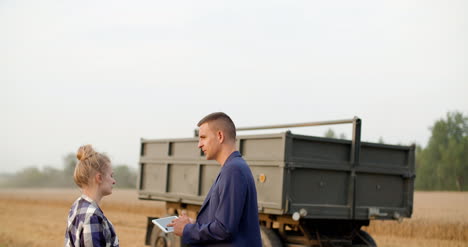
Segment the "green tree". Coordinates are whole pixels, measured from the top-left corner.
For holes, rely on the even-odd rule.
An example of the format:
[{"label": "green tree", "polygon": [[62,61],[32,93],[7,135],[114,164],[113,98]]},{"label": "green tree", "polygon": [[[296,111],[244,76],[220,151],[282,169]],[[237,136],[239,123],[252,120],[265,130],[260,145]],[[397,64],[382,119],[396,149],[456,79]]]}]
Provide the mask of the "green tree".
[{"label": "green tree", "polygon": [[63,186],[63,180],[61,179],[63,176],[63,171],[55,168],[53,167],[47,166],[42,169],[42,175],[45,181],[44,180],[43,186],[46,187],[50,188],[53,187],[59,187]]},{"label": "green tree", "polygon": [[113,167],[114,177],[116,181],[116,187],[119,188],[136,188],[136,184],[137,176],[136,172],[132,169],[125,165],[118,165],[118,166]]},{"label": "green tree", "polygon": [[67,155],[63,156],[63,167],[64,165],[63,173],[61,177],[63,182],[61,183],[65,186],[72,187],[74,186],[74,182],[73,178],[75,167],[78,161],[75,153],[68,153]]},{"label": "green tree", "polygon": [[384,139],[383,141],[383,137],[379,137],[378,142],[380,144],[385,144]]},{"label": "green tree", "polygon": [[336,135],[334,131],[332,131],[334,130],[330,128],[325,132],[324,137],[329,138],[336,138]]},{"label": "green tree", "polygon": [[75,167],[77,163],[77,159],[75,154],[73,153],[69,153],[63,157],[64,173],[67,176],[73,176]]},{"label": "green tree", "polygon": [[23,187],[21,188],[30,187],[44,187],[47,181],[45,177],[41,171],[36,167],[28,167],[16,173],[14,179],[10,181],[10,186],[17,187]]},{"label": "green tree", "polygon": [[459,112],[448,112],[445,119],[438,119],[430,129],[432,134],[426,148],[417,147],[416,165],[417,171],[416,188],[431,190],[437,189],[446,190],[468,190],[468,118]]}]

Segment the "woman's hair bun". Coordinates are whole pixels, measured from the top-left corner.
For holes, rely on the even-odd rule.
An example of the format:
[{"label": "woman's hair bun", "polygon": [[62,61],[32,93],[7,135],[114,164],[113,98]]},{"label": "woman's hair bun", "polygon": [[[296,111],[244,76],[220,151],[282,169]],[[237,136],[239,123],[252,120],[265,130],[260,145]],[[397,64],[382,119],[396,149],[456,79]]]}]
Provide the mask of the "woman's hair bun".
[{"label": "woman's hair bun", "polygon": [[96,153],[93,149],[91,145],[88,144],[88,145],[81,146],[78,150],[76,156],[79,161],[83,161],[85,160]]},{"label": "woman's hair bun", "polygon": [[75,182],[80,188],[84,188],[84,186],[88,185],[92,176],[97,172],[104,174],[109,171],[106,169],[111,166],[110,160],[105,154],[99,153],[94,150],[90,144],[79,147],[79,148],[76,154],[77,159],[79,160],[76,164],[73,177]]}]

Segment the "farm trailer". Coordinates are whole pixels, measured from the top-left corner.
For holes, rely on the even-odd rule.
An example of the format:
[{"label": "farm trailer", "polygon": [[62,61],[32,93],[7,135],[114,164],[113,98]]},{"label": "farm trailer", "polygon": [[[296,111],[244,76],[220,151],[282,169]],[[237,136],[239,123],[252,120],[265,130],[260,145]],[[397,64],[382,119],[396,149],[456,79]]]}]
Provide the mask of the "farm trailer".
[{"label": "farm trailer", "polygon": [[[259,221],[263,246],[279,247],[284,246],[377,246],[370,235],[361,229],[362,226],[368,226],[371,220],[401,220],[412,216],[415,172],[415,147],[361,142],[361,120],[356,117],[354,119],[245,128],[237,128],[238,131],[247,130],[285,128],[351,123],[353,131],[352,141],[294,134],[290,131],[274,134],[263,134],[238,136],[236,146],[251,168],[256,184],[258,203]],[[202,151],[197,146],[199,133],[195,129],[195,137],[174,139],[141,139],[138,186],[139,199],[165,201],[167,215],[180,214],[183,210],[195,217],[220,169],[220,165],[214,161],[206,160]],[[146,240],[147,245],[162,247],[174,247],[183,246],[180,239],[172,233],[166,234],[153,225],[150,221],[156,217],[148,217]]]}]

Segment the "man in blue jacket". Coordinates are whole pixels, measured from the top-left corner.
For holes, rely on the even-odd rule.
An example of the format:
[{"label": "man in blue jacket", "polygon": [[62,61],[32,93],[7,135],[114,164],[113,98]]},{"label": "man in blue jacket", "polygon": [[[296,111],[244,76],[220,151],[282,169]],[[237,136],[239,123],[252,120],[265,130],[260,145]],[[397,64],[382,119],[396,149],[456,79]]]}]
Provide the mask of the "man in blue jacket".
[{"label": "man in blue jacket", "polygon": [[167,226],[173,226],[175,234],[182,237],[183,242],[192,246],[219,246],[262,247],[259,225],[257,199],[255,184],[251,171],[247,164],[236,149],[236,131],[234,123],[229,116],[221,112],[216,112],[205,117],[198,123],[199,131],[199,140],[198,147],[202,149],[207,160],[215,160],[222,165],[222,169],[204,200],[195,223],[184,214]]}]

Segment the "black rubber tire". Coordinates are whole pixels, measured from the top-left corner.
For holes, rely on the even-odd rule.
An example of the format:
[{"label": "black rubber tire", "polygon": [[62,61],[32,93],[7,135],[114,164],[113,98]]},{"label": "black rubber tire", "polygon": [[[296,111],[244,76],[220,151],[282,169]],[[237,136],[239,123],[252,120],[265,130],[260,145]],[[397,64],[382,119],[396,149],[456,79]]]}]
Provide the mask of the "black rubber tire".
[{"label": "black rubber tire", "polygon": [[352,242],[352,247],[377,247],[377,245],[375,241],[371,236],[371,235],[366,232],[362,230],[359,230],[356,234]]},{"label": "black rubber tire", "polygon": [[262,246],[265,247],[283,247],[283,244],[278,235],[271,229],[264,226],[260,226],[260,230],[262,242]]},{"label": "black rubber tire", "polygon": [[151,247],[182,247],[186,245],[183,245],[180,237],[175,235],[174,233],[164,233],[164,232],[159,229],[161,228],[154,226],[151,235],[151,239],[150,241]]}]

